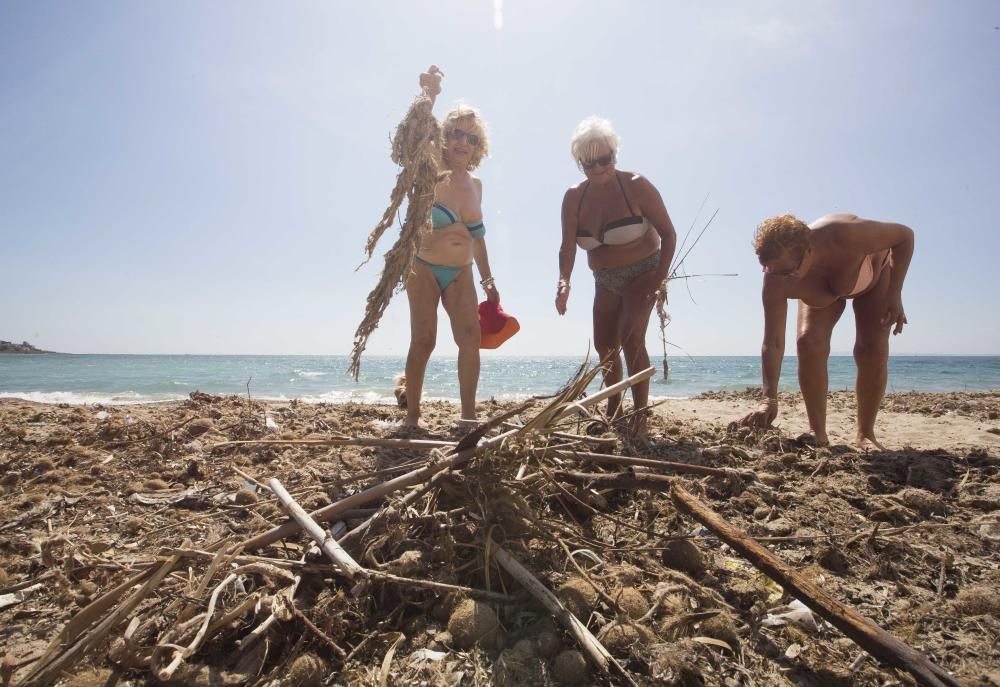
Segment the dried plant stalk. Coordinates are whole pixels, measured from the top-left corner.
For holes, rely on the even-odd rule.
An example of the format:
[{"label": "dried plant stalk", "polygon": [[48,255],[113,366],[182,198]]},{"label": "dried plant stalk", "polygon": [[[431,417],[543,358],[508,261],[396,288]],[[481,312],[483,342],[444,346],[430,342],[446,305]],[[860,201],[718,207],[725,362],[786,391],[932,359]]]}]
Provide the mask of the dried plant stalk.
[{"label": "dried plant stalk", "polygon": [[269,486],[281,503],[284,510],[316,541],[320,548],[330,559],[336,563],[340,571],[350,579],[357,574],[362,574],[366,572],[337,542],[331,535],[320,527],[292,497],[278,480],[272,478],[269,482]]},{"label": "dried plant stalk", "polygon": [[390,203],[381,219],[369,236],[365,248],[367,262],[372,256],[377,242],[396,216],[405,197],[408,203],[405,217],[398,240],[385,255],[385,265],[378,282],[367,298],[365,315],[355,334],[349,371],[357,381],[360,371],[360,360],[370,335],[376,328],[393,295],[404,286],[413,257],[418,253],[421,235],[430,229],[430,214],[438,172],[438,161],[440,146],[440,126],[431,112],[433,101],[424,94],[414,100],[395,132],[392,142],[392,160],[402,167],[390,196]]}]

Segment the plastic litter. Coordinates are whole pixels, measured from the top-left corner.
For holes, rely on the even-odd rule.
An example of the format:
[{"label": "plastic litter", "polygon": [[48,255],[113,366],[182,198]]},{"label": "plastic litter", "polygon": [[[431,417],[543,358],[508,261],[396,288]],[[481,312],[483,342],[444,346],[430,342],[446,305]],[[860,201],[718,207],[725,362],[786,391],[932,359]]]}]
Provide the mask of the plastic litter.
[{"label": "plastic litter", "polygon": [[818,626],[811,610],[800,601],[796,599],[787,605],[771,609],[761,622],[762,626],[769,627],[786,625],[790,623],[798,625],[814,632],[818,631]]},{"label": "plastic litter", "polygon": [[439,661],[448,656],[447,652],[436,651],[425,648],[414,651],[409,658],[410,662],[429,661]]}]

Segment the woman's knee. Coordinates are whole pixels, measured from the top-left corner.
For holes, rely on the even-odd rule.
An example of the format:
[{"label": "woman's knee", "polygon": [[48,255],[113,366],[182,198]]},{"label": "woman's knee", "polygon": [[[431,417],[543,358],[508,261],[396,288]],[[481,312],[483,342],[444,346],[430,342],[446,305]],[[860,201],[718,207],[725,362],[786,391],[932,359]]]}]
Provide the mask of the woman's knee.
[{"label": "woman's knee", "polygon": [[453,338],[456,345],[460,350],[475,349],[479,349],[481,341],[481,331],[477,323],[474,327],[472,324],[453,327]]},{"label": "woman's knee", "polygon": [[858,339],[855,344],[853,353],[855,359],[858,363],[871,365],[876,364],[886,364],[888,357],[888,341],[881,339]]},{"label": "woman's knee", "polygon": [[646,348],[645,331],[643,331],[641,335],[637,334],[632,334],[623,338],[623,353],[628,361],[642,360],[643,358],[648,359],[648,353]]},{"label": "woman's knee", "polygon": [[410,353],[429,357],[436,345],[436,332],[423,332],[411,334],[410,347]]},{"label": "woman's knee", "polygon": [[801,357],[828,357],[830,352],[831,347],[829,338],[821,337],[815,335],[809,332],[803,332],[798,335],[796,340],[797,354]]}]

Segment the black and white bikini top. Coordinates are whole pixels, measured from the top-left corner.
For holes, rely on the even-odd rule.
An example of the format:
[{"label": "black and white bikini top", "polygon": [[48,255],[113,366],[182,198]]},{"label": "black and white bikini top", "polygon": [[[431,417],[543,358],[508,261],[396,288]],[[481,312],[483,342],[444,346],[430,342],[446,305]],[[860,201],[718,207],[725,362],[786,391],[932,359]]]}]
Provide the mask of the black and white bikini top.
[{"label": "black and white bikini top", "polygon": [[[584,232],[578,225],[576,241],[579,246],[588,251],[593,250],[603,245],[623,245],[641,238],[649,229],[651,225],[646,218],[635,214],[626,194],[620,177],[616,170],[615,176],[631,215],[627,217],[605,224],[599,231],[596,237],[591,233]],[[584,187],[580,197],[577,214],[578,219],[584,196],[590,184],[589,180]]]}]

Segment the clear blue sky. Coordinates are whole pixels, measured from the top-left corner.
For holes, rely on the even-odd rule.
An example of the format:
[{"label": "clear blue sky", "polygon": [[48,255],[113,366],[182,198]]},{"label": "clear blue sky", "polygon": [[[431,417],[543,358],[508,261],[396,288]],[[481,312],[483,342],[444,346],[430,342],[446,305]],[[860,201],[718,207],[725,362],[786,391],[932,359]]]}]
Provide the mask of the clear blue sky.
[{"label": "clear blue sky", "polygon": [[[645,174],[658,186],[680,233],[687,229],[706,194],[719,216],[687,261],[689,272],[739,272],[739,278],[703,278],[672,287],[670,340],[692,354],[756,354],[761,337],[760,270],[750,246],[753,228],[764,216],[789,211],[807,220],[838,210],[907,223],[916,231],[916,252],[903,295],[911,325],[892,342],[893,353],[1000,353],[997,295],[1000,291],[1000,4],[994,1],[643,2],[503,0],[498,18],[494,0],[433,0],[426,2],[4,2],[0,13],[0,337],[69,352],[150,353],[347,353],[382,259],[355,273],[367,234],[382,213],[397,170],[389,159],[388,137],[415,93],[418,73],[433,62],[447,73],[437,114],[460,97],[482,109],[490,125],[494,155],[481,166],[490,256],[504,305],[523,325],[501,354],[582,354],[588,346],[593,282],[580,253],[567,317],[556,317],[553,302],[561,195],[579,176],[567,149],[575,123],[593,113],[610,118],[623,138],[619,167]],[[405,294],[398,295],[369,344],[370,353],[404,354],[409,336]],[[850,351],[854,338],[850,308],[835,333],[833,350]],[[442,310],[438,354],[455,353]],[[660,350],[655,325],[648,335],[652,351]]]}]

